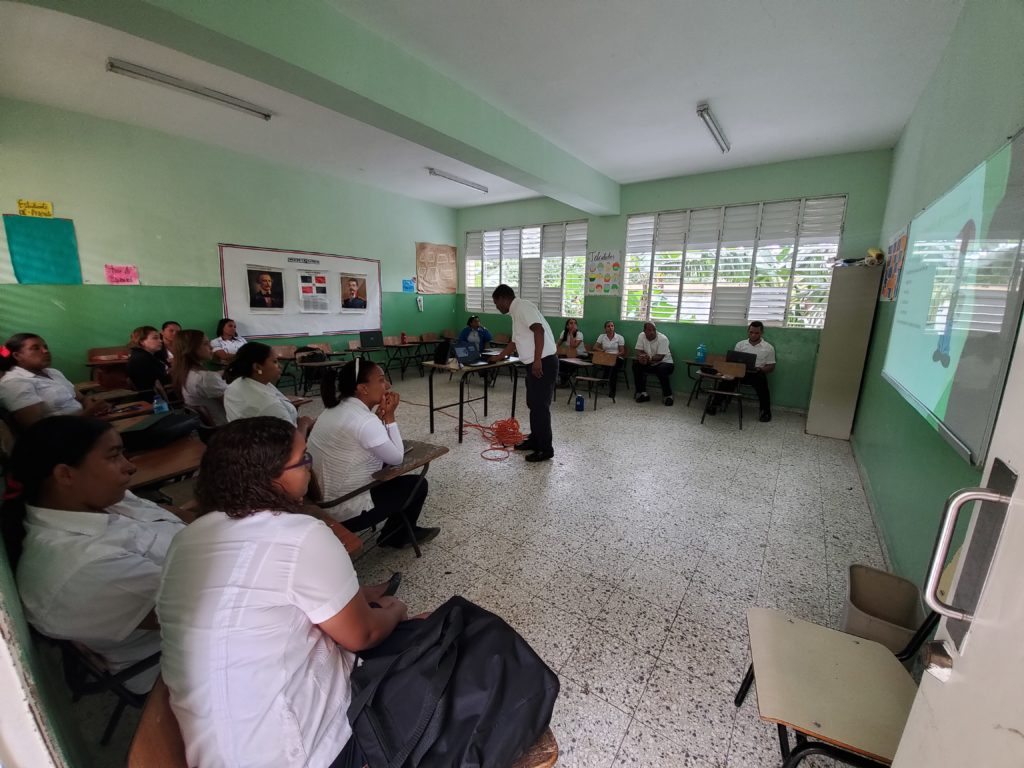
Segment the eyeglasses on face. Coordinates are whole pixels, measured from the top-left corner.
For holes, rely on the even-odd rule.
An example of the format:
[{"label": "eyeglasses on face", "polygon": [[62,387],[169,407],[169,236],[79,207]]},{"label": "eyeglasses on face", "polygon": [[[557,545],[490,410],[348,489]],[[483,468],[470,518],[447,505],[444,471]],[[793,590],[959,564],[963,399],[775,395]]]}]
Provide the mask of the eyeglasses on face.
[{"label": "eyeglasses on face", "polygon": [[305,451],[302,458],[299,462],[285,466],[282,470],[282,472],[305,467],[310,467],[313,462],[313,457],[309,451]]}]

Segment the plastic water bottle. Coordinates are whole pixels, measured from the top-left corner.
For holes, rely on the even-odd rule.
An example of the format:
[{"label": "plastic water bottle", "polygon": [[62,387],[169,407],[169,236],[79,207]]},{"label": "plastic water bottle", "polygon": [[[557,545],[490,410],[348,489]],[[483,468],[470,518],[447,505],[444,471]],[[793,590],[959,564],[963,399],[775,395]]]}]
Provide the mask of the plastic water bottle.
[{"label": "plastic water bottle", "polygon": [[159,414],[166,413],[170,411],[169,405],[165,399],[159,394],[155,394],[153,401],[153,414]]},{"label": "plastic water bottle", "polygon": [[706,360],[706,347],[704,343],[699,343],[696,354],[696,362],[700,363],[704,363]]},{"label": "plastic water bottle", "polygon": [[575,411],[581,412],[585,410],[585,400],[583,395],[577,395],[575,402]]}]

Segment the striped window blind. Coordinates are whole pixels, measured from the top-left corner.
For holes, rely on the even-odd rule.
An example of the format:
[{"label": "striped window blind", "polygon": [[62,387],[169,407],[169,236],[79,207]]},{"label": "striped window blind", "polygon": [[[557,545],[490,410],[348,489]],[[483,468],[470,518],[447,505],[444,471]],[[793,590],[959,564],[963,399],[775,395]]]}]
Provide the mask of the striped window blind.
[{"label": "striped window blind", "polygon": [[544,315],[583,318],[588,224],[585,220],[536,226],[518,227],[467,233],[463,275],[467,311],[483,312],[492,310],[491,293],[498,284],[505,283],[514,288],[519,296],[536,304]]},{"label": "striped window blind", "polygon": [[627,218],[625,270],[621,312],[622,319],[741,325],[757,319],[771,326],[815,328],[823,326],[833,264],[837,257],[846,206],[845,195],[634,215]]}]

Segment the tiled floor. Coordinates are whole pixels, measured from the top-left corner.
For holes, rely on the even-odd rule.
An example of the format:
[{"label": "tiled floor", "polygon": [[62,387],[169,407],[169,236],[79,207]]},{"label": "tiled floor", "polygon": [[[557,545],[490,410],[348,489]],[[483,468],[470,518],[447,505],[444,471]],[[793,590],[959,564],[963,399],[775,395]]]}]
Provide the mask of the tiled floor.
[{"label": "tiled floor", "polygon": [[[458,593],[501,615],[523,634],[562,679],[552,726],[561,750],[558,766],[773,766],[781,763],[774,729],[758,721],[754,694],[738,711],[731,701],[748,662],[745,610],[751,605],[775,607],[812,621],[835,624],[845,597],[847,568],[851,561],[883,566],[882,555],[848,443],[803,435],[804,416],[779,411],[768,425],[747,419],[739,432],[734,410],[699,423],[698,407],[635,404],[625,390],[615,405],[602,395],[596,411],[575,412],[561,389],[553,411],[556,457],[550,462],[530,466],[517,454],[499,462],[479,457],[486,444],[474,430],[458,445],[454,419],[438,416],[438,432],[429,435],[426,407],[426,380],[413,374],[395,386],[404,399],[398,414],[404,437],[446,444],[452,451],[431,466],[429,495],[423,520],[443,531],[418,560],[411,551],[373,550],[356,563],[363,582],[379,581],[396,569],[406,574],[399,594],[414,612],[430,609]],[[503,377],[492,394],[489,416],[484,418],[480,402],[467,419],[488,423],[509,416],[510,383]],[[438,398],[457,399],[457,383],[437,377]],[[521,386],[518,415],[527,431],[528,416]]]}]

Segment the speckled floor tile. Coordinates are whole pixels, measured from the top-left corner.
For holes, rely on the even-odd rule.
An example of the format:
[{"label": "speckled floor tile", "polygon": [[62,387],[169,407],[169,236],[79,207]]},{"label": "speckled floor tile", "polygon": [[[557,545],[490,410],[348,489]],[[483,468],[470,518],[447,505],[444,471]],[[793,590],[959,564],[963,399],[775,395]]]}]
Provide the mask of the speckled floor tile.
[{"label": "speckled floor tile", "polygon": [[592,627],[580,641],[560,671],[562,675],[581,685],[589,686],[590,691],[627,712],[632,712],[636,706],[656,663],[656,657],[645,650],[624,641],[617,637]]},{"label": "speckled floor tile", "polygon": [[706,768],[722,768],[726,765],[724,755],[700,753],[693,751],[693,747],[678,744],[665,736],[656,729],[639,721],[635,720],[631,723],[613,764],[618,768]]},{"label": "speckled floor tile", "polygon": [[628,714],[610,704],[587,688],[563,677],[560,694],[556,703],[551,725],[559,745],[558,766],[574,768],[608,768],[616,755],[630,721]]},{"label": "speckled floor tile", "polygon": [[676,612],[622,590],[616,590],[611,596],[601,613],[593,622],[594,627],[655,655],[660,653],[675,618]]}]

